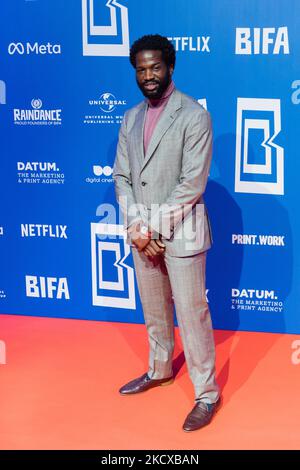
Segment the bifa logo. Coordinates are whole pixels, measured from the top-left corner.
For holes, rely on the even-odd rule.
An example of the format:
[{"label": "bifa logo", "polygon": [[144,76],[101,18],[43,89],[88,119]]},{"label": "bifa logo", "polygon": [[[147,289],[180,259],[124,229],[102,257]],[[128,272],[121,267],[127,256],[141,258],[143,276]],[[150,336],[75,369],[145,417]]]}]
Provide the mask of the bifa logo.
[{"label": "bifa logo", "polygon": [[278,29],[274,28],[236,28],[236,42],[235,53],[242,55],[263,54],[268,55],[289,54],[290,52],[289,48],[288,27],[279,27]]},{"label": "bifa logo", "polygon": [[92,289],[93,305],[98,306],[129,309],[136,309],[135,295],[134,272],[133,268],[126,264],[126,259],[130,253],[130,246],[126,242],[126,233],[121,225],[98,223],[91,223],[91,244],[92,266]]},{"label": "bifa logo", "polygon": [[238,98],[237,107],[236,150],[235,185],[235,192],[248,193],[265,194],[284,195],[284,149],[273,142],[281,130],[281,114],[280,99],[274,99]]},{"label": "bifa logo", "polygon": [[5,105],[6,103],[6,85],[4,81],[2,80],[0,80],[0,104],[1,104]]},{"label": "bifa logo", "polygon": [[83,45],[83,55],[88,56],[129,56],[129,36],[128,13],[128,9],[116,0],[82,0],[82,23]]},{"label": "bifa logo", "polygon": [[28,297],[56,299],[65,299],[69,301],[70,297],[68,285],[67,278],[45,277],[41,277],[29,275],[25,275],[26,292],[26,296]]},{"label": "bifa logo", "polygon": [[291,346],[294,351],[293,352],[291,357],[291,361],[293,365],[299,365],[300,363],[300,339],[299,341],[298,339],[293,341]]}]

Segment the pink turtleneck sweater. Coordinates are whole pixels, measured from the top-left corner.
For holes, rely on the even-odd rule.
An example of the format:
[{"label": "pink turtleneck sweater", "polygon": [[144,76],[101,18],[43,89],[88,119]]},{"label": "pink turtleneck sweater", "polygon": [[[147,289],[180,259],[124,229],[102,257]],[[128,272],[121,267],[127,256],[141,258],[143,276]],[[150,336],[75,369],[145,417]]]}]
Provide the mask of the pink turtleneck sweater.
[{"label": "pink turtleneck sweater", "polygon": [[144,151],[146,156],[147,149],[152,135],[160,117],[167,104],[170,97],[175,88],[174,82],[172,80],[171,82],[160,99],[152,100],[148,99],[148,107],[145,121],[144,132]]}]

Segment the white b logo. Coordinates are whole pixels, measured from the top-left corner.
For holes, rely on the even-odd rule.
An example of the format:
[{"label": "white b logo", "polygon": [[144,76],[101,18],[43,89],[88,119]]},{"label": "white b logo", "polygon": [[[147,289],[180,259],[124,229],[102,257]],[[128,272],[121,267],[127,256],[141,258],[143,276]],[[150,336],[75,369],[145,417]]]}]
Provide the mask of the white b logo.
[{"label": "white b logo", "polygon": [[281,114],[280,99],[274,99],[238,98],[237,107],[236,150],[235,191],[243,193],[269,194],[284,195],[284,149],[273,141],[281,130]]},{"label": "white b logo", "polygon": [[[129,37],[128,14],[128,9],[116,0],[82,0],[82,20],[83,42],[83,55],[88,56],[129,56]],[[96,19],[101,11],[97,12],[98,6],[109,8],[110,24],[106,25],[98,25]],[[118,31],[118,24],[121,24],[121,30]]]}]

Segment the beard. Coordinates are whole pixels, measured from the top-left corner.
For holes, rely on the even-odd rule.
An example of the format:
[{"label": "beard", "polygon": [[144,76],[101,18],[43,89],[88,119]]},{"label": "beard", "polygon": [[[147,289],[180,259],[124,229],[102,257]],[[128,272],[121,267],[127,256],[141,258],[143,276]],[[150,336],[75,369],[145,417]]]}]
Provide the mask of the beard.
[{"label": "beard", "polygon": [[[138,86],[145,97],[151,99],[155,100],[156,99],[160,99],[168,87],[171,81],[171,75],[169,71],[168,71],[162,80],[154,79],[149,81],[145,83],[145,82],[141,84],[137,82]],[[149,84],[149,87],[146,87],[147,84]]]}]

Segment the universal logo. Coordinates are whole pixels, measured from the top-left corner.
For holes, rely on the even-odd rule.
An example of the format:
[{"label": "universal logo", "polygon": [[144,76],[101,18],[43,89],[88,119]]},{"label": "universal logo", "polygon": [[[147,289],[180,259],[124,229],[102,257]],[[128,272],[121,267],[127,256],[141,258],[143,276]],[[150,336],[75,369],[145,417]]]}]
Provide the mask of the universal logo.
[{"label": "universal logo", "polygon": [[14,115],[14,124],[19,125],[45,125],[49,126],[56,125],[61,125],[62,121],[61,115],[62,109],[41,109],[43,104],[41,99],[31,99],[31,105],[32,109],[19,109],[15,108],[13,111]]},{"label": "universal logo", "polygon": [[84,124],[121,124],[123,117],[123,110],[124,106],[127,106],[127,101],[123,99],[116,98],[116,96],[109,92],[104,92],[106,93],[102,93],[98,99],[90,99],[88,102],[89,106],[93,109],[93,113],[89,113],[84,116]]},{"label": "universal logo", "polygon": [[14,54],[23,55],[29,55],[33,54],[38,55],[61,55],[61,45],[57,44],[52,45],[51,43],[44,44],[40,44],[37,42],[33,43],[27,42],[28,43],[17,42],[17,43],[13,42],[8,45],[8,51],[9,55],[16,55]]}]

